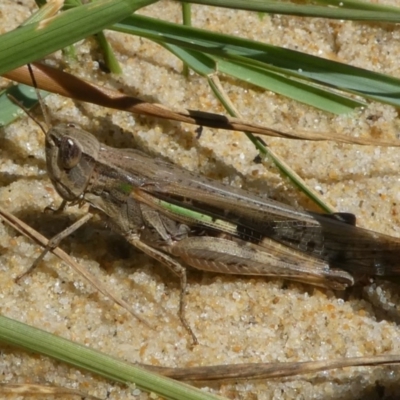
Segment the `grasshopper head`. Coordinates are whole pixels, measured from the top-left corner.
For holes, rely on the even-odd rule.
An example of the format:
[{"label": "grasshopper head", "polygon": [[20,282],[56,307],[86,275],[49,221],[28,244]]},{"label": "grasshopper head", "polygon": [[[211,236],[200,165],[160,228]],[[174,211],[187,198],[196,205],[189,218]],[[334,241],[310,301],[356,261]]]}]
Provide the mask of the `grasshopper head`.
[{"label": "grasshopper head", "polygon": [[83,195],[91,177],[99,151],[100,145],[95,137],[89,133],[72,124],[61,124],[51,128],[47,133],[46,138],[46,155],[47,169],[51,180],[55,188],[59,194],[64,200],[69,201],[79,200]]}]

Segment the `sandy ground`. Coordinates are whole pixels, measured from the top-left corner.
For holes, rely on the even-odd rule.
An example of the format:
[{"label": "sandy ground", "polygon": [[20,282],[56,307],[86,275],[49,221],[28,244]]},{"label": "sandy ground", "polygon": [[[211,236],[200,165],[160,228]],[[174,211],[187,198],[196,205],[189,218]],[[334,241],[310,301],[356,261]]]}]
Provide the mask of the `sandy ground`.
[{"label": "sandy ground", "polygon": [[[2,314],[87,345],[128,361],[170,366],[188,366],[252,362],[303,361],[383,354],[400,354],[400,330],[396,322],[399,304],[398,286],[380,282],[341,296],[329,291],[274,279],[227,276],[189,271],[187,318],[201,343],[192,350],[188,338],[177,317],[179,286],[177,280],[161,266],[128,245],[122,238],[105,230],[98,223],[90,223],[63,243],[63,248],[150,321],[157,328],[149,329],[102,296],[53,256],[48,256],[43,264],[18,286],[13,279],[28,267],[41,252],[37,246],[0,223],[0,309]],[[79,104],[53,95],[45,99],[54,121],[78,122],[108,144],[118,147],[137,147],[155,156],[163,156],[181,166],[266,195],[293,206],[310,208],[311,204],[269,165],[254,164],[255,151],[241,133],[204,130],[200,140],[196,139],[196,127],[130,115],[85,104]],[[275,139],[267,141],[304,179],[338,210],[356,213],[359,226],[400,237],[399,206],[398,149],[365,147],[330,143],[310,143]],[[256,14],[193,5],[193,22],[196,26],[268,42],[393,75],[399,77],[399,26],[296,18],[273,15],[261,18]],[[78,61],[68,66],[70,72],[113,88],[123,88],[128,93],[172,107],[223,112],[204,79],[192,74],[187,80],[183,75],[181,62],[159,47],[145,40],[111,32],[107,35],[123,67],[123,76],[109,76],[97,69],[95,43],[90,39],[76,47]],[[70,224],[85,210],[71,208],[62,216],[42,214],[44,207],[60,205],[60,200],[47,177],[45,169],[43,137],[34,122],[24,118],[0,132],[0,201],[2,206],[50,237]],[[293,101],[223,77],[223,85],[245,118],[266,125],[279,124],[284,128],[326,131],[393,139],[399,133],[399,119],[394,107],[372,104],[349,115],[337,116],[320,112]],[[369,399],[388,398],[400,392],[399,368],[355,368],[286,379],[205,385],[213,391],[229,398],[259,399]],[[147,395],[58,363],[11,348],[0,346],[0,374],[4,383],[44,383],[76,388],[102,398],[117,399],[147,398]],[[0,18],[4,31],[14,28],[29,16],[34,1],[16,2],[2,0]],[[173,21],[180,21],[179,3],[163,1],[146,9],[145,14]],[[60,63],[61,54],[52,57]]]}]

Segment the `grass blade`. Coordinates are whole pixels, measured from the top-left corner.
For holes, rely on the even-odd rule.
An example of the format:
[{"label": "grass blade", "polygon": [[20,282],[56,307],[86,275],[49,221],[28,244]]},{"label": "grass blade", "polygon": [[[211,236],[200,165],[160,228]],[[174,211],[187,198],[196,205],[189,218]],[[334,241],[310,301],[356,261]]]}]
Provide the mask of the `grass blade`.
[{"label": "grass blade", "polygon": [[[21,116],[25,114],[21,107],[10,100],[9,95],[16,99],[20,104],[28,110],[36,106],[37,102],[37,97],[35,92],[33,88],[26,85],[20,84],[8,88],[0,94],[0,127],[6,126]],[[42,98],[46,96],[48,92],[41,91]]]},{"label": "grass blade", "polygon": [[[294,84],[298,86],[300,81],[304,84],[309,81],[358,95],[364,98],[371,99],[396,106],[400,106],[400,100],[397,95],[400,90],[400,79],[310,55],[254,41],[166,22],[148,17],[134,15],[112,26],[114,30],[141,36],[163,44],[173,44],[188,50],[192,50],[212,56],[219,57],[226,62],[239,63],[260,72],[280,74],[296,80]],[[318,102],[313,102],[313,106],[318,107]]]},{"label": "grass blade", "polygon": [[26,25],[5,34],[1,35],[0,46],[0,74],[17,67],[33,61],[40,59],[53,52],[76,42],[88,36],[96,33],[131,14],[138,9],[155,2],[158,0],[115,0],[111,2],[108,0],[99,0],[99,1],[74,8],[61,13],[55,17],[41,22],[33,23]]},{"label": "grass blade", "polygon": [[365,106],[366,102],[356,100],[348,96],[337,93],[328,88],[320,86],[316,86],[309,82],[305,82],[294,79],[265,68],[263,69],[242,63],[233,61],[228,61],[222,57],[208,56],[204,53],[192,50],[188,50],[171,44],[161,44],[167,49],[177,56],[192,69],[205,77],[218,71],[235,78],[240,79],[244,77],[247,82],[259,87],[272,91],[322,110],[337,114],[348,113],[357,107]]},{"label": "grass blade", "polygon": [[8,318],[0,315],[0,341],[12,345],[62,361],[74,366],[97,374],[117,382],[126,383],[134,383],[142,389],[170,399],[183,400],[189,399],[194,400],[221,400],[221,397],[210,394],[188,385],[145,370],[141,368],[124,362],[90,348],[54,335],[39,329]]},{"label": "grass blade", "polygon": [[190,3],[222,7],[232,9],[239,9],[269,13],[283,14],[299,16],[314,17],[349,20],[391,22],[396,23],[400,22],[400,10],[396,7],[377,5],[374,7],[362,6],[360,2],[353,1],[349,6],[347,2],[330,1],[323,4],[333,4],[339,6],[341,3],[347,5],[338,7],[327,7],[315,5],[303,4],[297,4],[289,2],[280,1],[248,0],[195,0]]}]

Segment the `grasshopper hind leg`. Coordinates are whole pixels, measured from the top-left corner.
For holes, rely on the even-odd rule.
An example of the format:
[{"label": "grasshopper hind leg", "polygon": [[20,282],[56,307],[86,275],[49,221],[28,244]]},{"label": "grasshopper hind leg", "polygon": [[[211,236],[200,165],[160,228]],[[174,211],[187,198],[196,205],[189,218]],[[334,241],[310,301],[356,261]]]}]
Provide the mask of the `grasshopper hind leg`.
[{"label": "grasshopper hind leg", "polygon": [[128,241],[137,248],[142,251],[149,256],[158,261],[170,269],[180,280],[180,297],[179,316],[182,324],[191,337],[194,345],[198,344],[198,340],[186,318],[185,314],[186,306],[186,295],[187,283],[186,268],[182,266],[179,262],[170,256],[148,245],[140,239],[139,235],[130,235]]},{"label": "grasshopper hind leg", "polygon": [[168,247],[166,251],[182,260],[189,265],[197,269],[226,274],[251,275],[266,276],[286,279],[337,290],[343,290],[355,283],[352,276],[345,271],[335,268],[331,268],[326,262],[305,255],[271,240],[264,239],[262,247],[244,241],[208,236],[201,237],[189,237]]}]

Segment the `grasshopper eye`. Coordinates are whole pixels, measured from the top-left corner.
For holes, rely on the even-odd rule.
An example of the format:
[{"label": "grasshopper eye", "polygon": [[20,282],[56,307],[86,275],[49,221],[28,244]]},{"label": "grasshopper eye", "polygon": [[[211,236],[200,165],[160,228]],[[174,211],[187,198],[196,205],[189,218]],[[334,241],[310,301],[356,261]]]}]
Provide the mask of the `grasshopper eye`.
[{"label": "grasshopper eye", "polygon": [[71,169],[76,166],[79,162],[81,158],[81,149],[73,139],[64,137],[61,140],[59,148],[59,160],[63,168],[67,169]]}]

